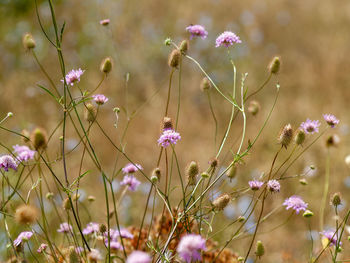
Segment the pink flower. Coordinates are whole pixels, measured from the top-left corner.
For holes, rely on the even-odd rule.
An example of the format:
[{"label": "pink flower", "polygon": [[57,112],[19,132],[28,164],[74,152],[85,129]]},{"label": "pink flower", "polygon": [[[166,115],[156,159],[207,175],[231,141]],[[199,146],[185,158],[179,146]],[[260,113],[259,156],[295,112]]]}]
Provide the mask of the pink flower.
[{"label": "pink flower", "polygon": [[191,34],[190,39],[192,39],[194,37],[202,37],[200,38],[205,39],[207,37],[208,33],[202,25],[191,25],[187,27],[186,26],[186,31],[187,31]]},{"label": "pink flower", "polygon": [[131,174],[143,169],[141,165],[137,164],[133,165],[135,164],[130,163],[128,164],[123,168],[122,167],[122,172],[125,174]]},{"label": "pink flower", "polygon": [[17,247],[22,243],[27,241],[32,237],[33,233],[34,232],[26,231],[25,232],[21,232],[18,236],[14,241],[13,243],[15,247]]},{"label": "pink flower", "polygon": [[16,171],[18,166],[15,160],[12,156],[8,155],[2,155],[4,156],[0,156],[0,168],[2,168],[7,172],[9,171],[9,167],[10,168]]},{"label": "pink flower", "polygon": [[[86,71],[79,68],[78,70],[72,70],[66,74],[65,79],[67,84],[73,86],[75,82],[80,82],[80,79],[81,75]],[[64,82],[64,80],[60,80],[63,82]]]},{"label": "pink flower", "polygon": [[37,250],[38,253],[42,253],[43,252],[47,249],[48,245],[44,243],[42,243]]},{"label": "pink flower", "polygon": [[97,223],[91,222],[87,224],[86,229],[85,227],[82,231],[83,235],[88,235],[94,233],[98,233],[99,231],[99,224]]},{"label": "pink flower", "polygon": [[108,100],[109,99],[102,94],[96,94],[98,95],[93,95],[92,97],[94,100],[96,104],[101,105],[105,104]]},{"label": "pink flower", "polygon": [[100,22],[100,25],[106,26],[109,25],[110,21],[110,19],[102,19],[104,20],[100,20],[99,24]]},{"label": "pink flower", "polygon": [[280,183],[276,180],[269,180],[267,183],[267,188],[270,192],[275,193],[279,192],[280,190]]},{"label": "pink flower", "polygon": [[239,37],[234,33],[229,31],[225,31],[217,37],[216,42],[216,47],[223,46],[228,47],[234,44],[235,43],[241,43],[241,41]]},{"label": "pink flower", "polygon": [[33,159],[36,151],[32,150],[28,147],[23,145],[24,146],[15,145],[14,147],[13,145],[14,151],[17,155],[18,160],[22,161],[27,161]]},{"label": "pink flower", "polygon": [[119,184],[124,185],[126,185],[130,191],[136,191],[137,187],[142,183],[136,179],[133,175],[125,175],[122,182]]},{"label": "pink flower", "polygon": [[300,211],[304,211],[307,209],[308,205],[308,204],[304,202],[300,196],[293,195],[284,201],[283,205],[286,206],[286,210],[290,209],[291,208],[296,211],[296,212],[298,215]]},{"label": "pink flower", "polygon": [[60,226],[58,230],[57,231],[57,232],[64,233],[68,233],[73,231],[72,226],[69,224],[65,222],[61,224],[60,225]]},{"label": "pink flower", "polygon": [[150,255],[142,251],[133,251],[128,257],[126,263],[150,263],[152,259],[151,259]]},{"label": "pink flower", "polygon": [[323,116],[328,125],[332,128],[334,128],[339,122],[339,121],[334,115],[330,114],[324,114]]},{"label": "pink flower", "polygon": [[301,124],[300,128],[304,130],[305,132],[305,133],[309,134],[318,133],[319,131],[319,126],[321,125],[319,121],[317,120],[313,120],[307,119],[306,121]]},{"label": "pink flower", "polygon": [[158,140],[158,144],[165,148],[169,146],[171,144],[176,144],[178,140],[182,139],[181,138],[180,134],[171,129],[165,129],[162,134]]},{"label": "pink flower", "polygon": [[181,259],[188,263],[189,263],[201,260],[201,252],[202,250],[206,250],[206,240],[199,235],[193,234],[187,234],[181,238],[180,242],[177,248],[177,252],[178,252]]},{"label": "pink flower", "polygon": [[256,180],[252,180],[254,181],[249,181],[248,183],[251,189],[251,190],[256,191],[260,189],[264,183],[265,182],[263,182]]}]

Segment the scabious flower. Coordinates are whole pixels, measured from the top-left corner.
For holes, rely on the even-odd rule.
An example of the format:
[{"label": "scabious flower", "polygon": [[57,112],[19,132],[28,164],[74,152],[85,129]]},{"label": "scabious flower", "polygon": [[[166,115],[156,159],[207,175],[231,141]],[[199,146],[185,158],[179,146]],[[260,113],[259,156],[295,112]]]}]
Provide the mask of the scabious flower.
[{"label": "scabious flower", "polygon": [[[83,74],[85,70],[81,70],[80,67],[78,70],[74,70],[74,69],[70,71],[66,74],[65,79],[67,84],[73,86],[75,82],[80,82],[80,78],[82,74]],[[64,82],[63,78],[61,81]]]},{"label": "scabious flower", "polygon": [[230,31],[225,31],[217,37],[216,42],[216,47],[223,46],[227,47],[231,46],[236,43],[241,43],[241,41],[239,37],[234,33]]},{"label": "scabious flower", "polygon": [[133,251],[128,257],[126,263],[150,263],[152,259],[151,258],[149,254],[145,252],[141,251]]},{"label": "scabious flower", "polygon": [[[110,248],[113,252],[114,251],[122,250],[122,246],[119,242],[115,240],[111,240],[110,243]],[[108,239],[109,238],[105,239],[105,244],[107,248],[108,246]]]},{"label": "scabious flower", "polygon": [[255,191],[259,190],[263,185],[265,183],[258,180],[251,180],[253,181],[249,181],[248,183],[251,189],[251,190]]},{"label": "scabious flower", "polygon": [[201,260],[201,252],[202,250],[206,250],[206,240],[199,235],[193,234],[187,234],[181,238],[180,242],[177,248],[177,251],[181,259],[188,263],[190,263],[193,261],[197,261]]},{"label": "scabious flower", "polygon": [[102,94],[95,94],[97,95],[93,95],[92,97],[94,100],[96,104],[101,105],[105,104],[108,100],[109,99]]},{"label": "scabious flower", "polygon": [[110,21],[110,19],[104,19],[99,21],[100,25],[106,26],[109,25]]},{"label": "scabious flower", "polygon": [[84,235],[88,235],[94,233],[98,233],[99,231],[99,224],[94,222],[91,222],[87,224],[86,228],[83,229],[82,232]]},{"label": "scabious flower", "polygon": [[47,249],[48,245],[44,243],[42,243],[37,250],[38,253],[42,253],[43,252]]},{"label": "scabious flower", "polygon": [[280,191],[280,183],[276,180],[269,180],[267,183],[267,188],[270,192],[275,193]]},{"label": "scabious flower", "polygon": [[61,223],[58,230],[56,231],[62,233],[68,233],[73,231],[71,230],[73,230],[71,225],[66,222],[62,223]]},{"label": "scabious flower", "polygon": [[168,147],[171,144],[176,144],[178,140],[182,139],[181,138],[180,134],[171,129],[165,129],[162,134],[158,140],[158,144],[162,146],[164,148]]},{"label": "scabious flower", "polygon": [[10,168],[16,171],[18,166],[17,163],[13,157],[9,155],[2,155],[4,156],[0,156],[0,168],[3,168],[7,173],[9,169]]},{"label": "scabious flower", "polygon": [[111,229],[111,235],[110,233],[111,238],[116,239],[120,236],[120,237],[128,239],[133,239],[134,237],[134,235],[130,233],[127,229],[123,228],[121,230],[120,228],[120,232],[117,228],[116,230]]},{"label": "scabious flower", "polygon": [[142,183],[136,179],[133,175],[125,175],[122,182],[119,184],[124,185],[126,185],[130,191],[136,191],[137,187]]},{"label": "scabious flower", "polygon": [[36,151],[32,150],[27,146],[23,145],[24,146],[16,145],[14,146],[13,147],[14,151],[16,154],[18,159],[23,162],[23,161],[27,161],[33,159]]},{"label": "scabious flower", "polygon": [[186,31],[187,31],[191,34],[190,39],[192,39],[194,37],[202,37],[200,38],[205,39],[207,37],[208,33],[202,25],[191,25],[187,27],[186,26]]},{"label": "scabious flower", "polygon": [[[338,240],[337,239],[337,233],[336,235],[335,231],[331,230],[326,230],[328,231],[324,231],[319,234],[323,235],[326,239],[327,238],[331,244],[332,245],[337,245]],[[340,244],[341,246],[341,241]]]},{"label": "scabious flower", "polygon": [[319,121],[317,120],[313,120],[307,119],[306,121],[301,124],[300,128],[302,128],[305,132],[305,133],[309,134],[318,133],[319,131],[319,126],[321,125]]},{"label": "scabious flower", "polygon": [[288,198],[284,201],[283,205],[286,206],[286,210],[288,210],[291,208],[297,212],[295,213],[299,214],[300,211],[305,211],[308,206],[308,204],[304,202],[300,196],[294,195]]},{"label": "scabious flower", "polygon": [[323,114],[324,119],[331,128],[334,128],[339,122],[339,121],[334,115],[330,114]]},{"label": "scabious flower", "polygon": [[28,231],[24,231],[26,232],[21,232],[18,236],[14,241],[13,243],[15,247],[17,247],[22,244],[22,243],[27,241],[32,237],[33,233],[34,232]]},{"label": "scabious flower", "polygon": [[137,164],[128,163],[123,169],[122,167],[122,172],[125,174],[132,174],[138,171],[138,170],[142,170],[143,169],[141,165]]}]

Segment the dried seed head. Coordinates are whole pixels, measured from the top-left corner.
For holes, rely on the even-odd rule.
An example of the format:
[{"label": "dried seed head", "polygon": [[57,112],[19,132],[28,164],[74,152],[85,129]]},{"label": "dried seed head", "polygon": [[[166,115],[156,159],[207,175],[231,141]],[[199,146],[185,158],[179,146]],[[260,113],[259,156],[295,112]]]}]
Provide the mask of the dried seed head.
[{"label": "dried seed head", "polygon": [[191,161],[187,167],[186,172],[185,172],[188,182],[189,185],[195,185],[196,183],[196,178],[199,173],[199,166],[197,162],[193,161]]},{"label": "dried seed head", "polygon": [[283,147],[287,148],[291,141],[293,137],[293,130],[291,125],[289,124],[287,124],[281,131],[279,137],[278,136],[278,141]]},{"label": "dried seed head", "polygon": [[265,249],[263,244],[262,241],[258,240],[260,241],[257,241],[256,245],[256,249],[255,253],[258,258],[261,258],[265,253]]},{"label": "dried seed head", "polygon": [[214,209],[220,211],[224,209],[228,204],[230,202],[231,198],[229,194],[224,194],[220,196],[215,199],[212,203],[214,207]]},{"label": "dried seed head", "polygon": [[151,179],[153,183],[153,179],[154,181],[154,183],[159,181],[161,177],[161,173],[160,168],[156,167],[158,168],[155,168],[152,172]]},{"label": "dried seed head", "polygon": [[177,68],[180,62],[181,56],[181,52],[177,49],[175,49],[170,53],[168,61],[168,65],[173,68]]},{"label": "dried seed head", "polygon": [[45,130],[41,128],[37,128],[32,131],[30,138],[34,148],[37,150],[46,149],[47,147],[47,134]]},{"label": "dried seed head", "polygon": [[334,134],[330,136],[329,136],[326,141],[326,146],[329,147],[337,147],[339,145],[340,141],[340,139],[338,135]]},{"label": "dried seed head", "polygon": [[101,224],[100,223],[99,228],[100,233],[105,233],[107,230],[107,228],[105,224]]},{"label": "dried seed head", "polygon": [[108,73],[112,70],[113,65],[112,58],[110,57],[106,57],[101,63],[100,69],[101,71],[102,72],[107,74]]},{"label": "dried seed head", "polygon": [[303,217],[308,218],[313,216],[314,214],[312,211],[308,210],[307,210],[303,213]]},{"label": "dried seed head", "polygon": [[229,169],[228,171],[227,169],[226,176],[231,179],[235,178],[235,177],[237,173],[237,167],[236,165],[232,165]]},{"label": "dried seed head", "polygon": [[206,77],[204,77],[201,82],[200,87],[202,91],[205,91],[210,89],[211,88],[211,84],[208,78]]},{"label": "dried seed head", "polygon": [[25,49],[29,50],[35,48],[36,44],[34,39],[32,35],[29,33],[25,33],[27,34],[23,35],[22,41],[23,43],[23,47],[24,45]]},{"label": "dried seed head", "polygon": [[336,207],[340,205],[341,203],[341,196],[339,192],[335,193],[334,193],[331,198],[332,205]]},{"label": "dried seed head", "polygon": [[306,135],[304,131],[305,130],[300,129],[299,128],[296,132],[294,139],[295,143],[298,145],[303,145],[301,144],[305,141]]},{"label": "dried seed head", "polygon": [[62,206],[64,210],[70,210],[72,208],[69,198],[67,198],[63,201]]},{"label": "dried seed head", "polygon": [[162,131],[166,129],[173,129],[173,122],[171,118],[169,117],[164,117],[161,125],[161,129]]},{"label": "dried seed head", "polygon": [[85,114],[84,116],[86,121],[90,122],[90,123],[94,122],[97,114],[97,110],[96,108],[93,104],[89,103],[87,103],[86,106],[85,110]]},{"label": "dried seed head", "polygon": [[15,218],[18,223],[25,224],[31,224],[35,222],[38,218],[38,213],[37,209],[33,206],[29,205],[20,205],[16,210],[15,214]]},{"label": "dried seed head", "polygon": [[184,54],[186,54],[189,48],[189,44],[188,40],[184,40],[180,43],[179,47],[180,51]]},{"label": "dried seed head", "polygon": [[219,162],[217,158],[216,157],[212,157],[209,161],[209,163],[212,168],[216,168],[218,166]]},{"label": "dried seed head", "polygon": [[257,115],[260,110],[261,107],[259,102],[254,100],[253,100],[251,101],[250,102],[248,108],[248,112],[252,114],[253,116]]},{"label": "dried seed head", "polygon": [[269,69],[270,73],[275,74],[277,74],[279,72],[281,63],[280,58],[281,57],[275,56],[271,61],[269,65]]},{"label": "dried seed head", "polygon": [[30,141],[30,134],[28,130],[24,129],[25,130],[22,130],[21,134],[24,136],[26,137],[22,137],[23,142],[26,143]]}]

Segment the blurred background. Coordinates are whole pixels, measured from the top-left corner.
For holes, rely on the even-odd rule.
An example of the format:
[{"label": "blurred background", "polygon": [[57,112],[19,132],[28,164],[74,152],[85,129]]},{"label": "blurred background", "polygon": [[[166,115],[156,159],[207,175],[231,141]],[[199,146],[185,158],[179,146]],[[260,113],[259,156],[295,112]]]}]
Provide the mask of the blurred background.
[{"label": "blurred background", "polygon": [[[331,174],[330,193],[341,192],[343,197],[340,213],[342,217],[349,206],[350,173],[343,159],[349,152],[349,119],[348,108],[350,96],[349,60],[347,56],[349,47],[350,2],[345,0],[329,1],[254,0],[238,1],[219,0],[165,1],[160,0],[134,1],[59,0],[54,2],[59,26],[67,22],[63,40],[63,52],[67,70],[81,68],[86,70],[78,86],[83,90],[93,90],[102,78],[99,66],[103,57],[110,56],[114,59],[114,68],[97,92],[105,94],[110,100],[100,110],[98,119],[108,134],[119,142],[130,114],[135,113],[130,122],[125,140],[125,151],[136,163],[140,163],[148,175],[155,166],[159,150],[157,143],[159,128],[165,106],[170,69],[167,65],[167,58],[171,49],[163,44],[168,36],[177,43],[190,37],[185,28],[190,24],[202,24],[209,33],[207,39],[191,39],[189,54],[197,59],[222,90],[230,91],[233,79],[231,65],[225,48],[215,48],[215,38],[225,30],[234,31],[243,41],[230,49],[239,75],[249,72],[246,85],[252,92],[268,78],[268,62],[277,54],[282,60],[281,70],[255,98],[261,104],[261,111],[255,116],[248,115],[247,139],[252,139],[257,133],[270,109],[276,94],[275,83],[280,82],[280,96],[267,128],[244,164],[238,167],[237,177],[226,184],[225,189],[216,189],[214,195],[223,190],[230,191],[246,186],[248,181],[267,171],[278,148],[276,139],[280,129],[289,122],[296,129],[306,118],[323,120],[322,113],[333,113],[341,120],[338,128],[327,132],[288,172],[289,176],[302,174],[308,166],[315,165],[316,172],[306,178],[308,185],[299,184],[299,178],[282,182],[282,193],[271,197],[266,212],[281,205],[284,199],[295,193],[301,195],[316,215],[310,220],[316,251],[320,248],[318,221],[319,205],[323,189],[326,155],[325,139],[336,132],[341,140],[339,146],[331,149]],[[56,52],[42,33],[36,16],[34,1],[2,0],[0,4],[0,113],[3,118],[10,110],[15,115],[3,125],[18,132],[40,126],[51,132],[62,118],[62,111],[52,99],[37,86],[51,87],[31,54],[25,51],[22,45],[22,34],[32,32],[37,44],[35,51],[38,58],[55,83],[60,87],[62,78]],[[183,138],[176,148],[181,168],[194,159],[205,169],[210,158],[215,155],[218,145],[214,145],[214,124],[206,95],[198,88],[203,75],[193,63],[185,59],[183,63],[181,107],[178,130]],[[265,262],[305,262],[311,245],[307,222],[301,215],[288,219],[291,213],[281,208],[274,217],[261,227],[258,239],[263,240],[266,248]],[[144,200],[150,186],[144,181],[138,193],[124,198],[121,211],[122,223],[127,226],[140,223],[140,209],[131,209],[138,204],[137,200]],[[92,127],[90,134],[98,156],[108,172],[112,173],[117,154],[97,128]],[[100,211],[103,193],[92,190],[101,177],[92,171],[82,182],[82,198],[93,193],[98,199],[91,209],[96,209],[94,221],[103,220],[105,211]],[[231,107],[212,89],[210,92],[218,122],[218,138],[222,137],[229,119]],[[231,160],[230,148],[237,150],[242,127],[242,117],[237,117],[224,152],[219,161],[222,170]],[[220,217],[230,222],[242,213],[251,199],[246,195],[231,202]],[[54,34],[47,1],[37,1],[43,26],[53,40]],[[81,152],[69,156],[71,179],[77,177]],[[174,76],[170,116],[174,118],[176,113],[178,72]],[[52,138],[49,154],[52,159],[59,156],[59,130]],[[243,255],[250,238],[231,242],[230,248]],[[8,146],[21,143],[19,138],[1,131],[0,139]],[[326,206],[326,228],[335,228],[334,212],[331,206]],[[72,149],[79,141],[70,125],[67,147]],[[214,237],[222,245],[234,228]],[[117,121],[113,107],[120,107],[118,130],[112,125]],[[117,167],[122,168],[128,161],[119,156]],[[109,26],[101,26],[99,20],[110,18]],[[88,157],[84,165],[94,171]],[[289,152],[284,151],[278,162],[282,162]],[[347,243],[344,239],[345,251],[341,257],[346,260]],[[250,226],[256,221],[256,214],[250,222]],[[129,82],[124,81],[129,73]]]}]

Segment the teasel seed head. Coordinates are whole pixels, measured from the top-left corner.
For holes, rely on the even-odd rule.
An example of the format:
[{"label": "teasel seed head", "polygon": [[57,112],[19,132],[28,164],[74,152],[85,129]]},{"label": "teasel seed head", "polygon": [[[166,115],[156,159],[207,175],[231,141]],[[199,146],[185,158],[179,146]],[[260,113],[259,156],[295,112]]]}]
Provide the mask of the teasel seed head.
[{"label": "teasel seed head", "polygon": [[224,209],[228,204],[230,202],[231,198],[229,194],[224,194],[220,196],[215,199],[212,203],[215,210],[220,211]]},{"label": "teasel seed head", "polygon": [[291,125],[289,124],[287,124],[281,131],[279,137],[278,136],[278,141],[283,147],[287,148],[291,141],[293,137],[293,130]]},{"label": "teasel seed head", "polygon": [[177,49],[173,49],[169,56],[168,63],[168,65],[173,68],[177,68],[180,62],[181,56],[181,52]]},{"label": "teasel seed head", "polygon": [[173,122],[171,118],[169,117],[164,117],[161,125],[161,129],[162,131],[168,129],[173,129]]},{"label": "teasel seed head", "polygon": [[33,145],[34,149],[38,151],[39,150],[46,149],[47,147],[47,134],[45,130],[41,128],[38,127],[32,131],[30,138]]},{"label": "teasel seed head", "polygon": [[95,121],[97,113],[97,110],[95,106],[91,103],[87,103],[86,106],[85,110],[85,114],[84,116],[86,121],[91,122],[89,123],[93,123]]},{"label": "teasel seed head", "polygon": [[256,249],[255,253],[258,258],[261,258],[265,253],[265,249],[263,244],[262,241],[258,240],[260,241],[257,241],[256,245]]},{"label": "teasel seed head", "polygon": [[113,62],[111,57],[106,57],[101,63],[100,69],[101,71],[102,72],[107,74],[112,70],[113,66]]},{"label": "teasel seed head", "polygon": [[191,161],[187,167],[186,171],[186,175],[188,182],[189,185],[195,185],[196,183],[196,178],[199,173],[199,166],[197,162],[193,161]]},{"label": "teasel seed head", "polygon": [[217,158],[216,157],[212,157],[209,161],[209,163],[212,168],[216,168],[218,166],[219,162]]},{"label": "teasel seed head", "polygon": [[305,130],[299,129],[296,132],[295,137],[294,135],[294,140],[296,145],[302,145],[305,140],[306,136],[305,132],[303,131]]},{"label": "teasel seed head", "polygon": [[27,34],[24,34],[22,39],[23,45],[27,51],[28,50],[35,48],[36,44],[36,43],[33,37],[30,33],[25,33]]},{"label": "teasel seed head", "polygon": [[189,44],[188,40],[184,40],[180,43],[179,48],[182,53],[182,54],[186,54],[189,48]]},{"label": "teasel seed head", "polygon": [[329,136],[326,141],[326,146],[329,147],[337,147],[339,145],[340,141],[340,139],[338,135],[336,134],[332,134],[334,135]]},{"label": "teasel seed head", "polygon": [[281,63],[280,57],[276,56],[271,60],[271,61],[269,65],[269,69],[270,73],[275,74],[276,74],[280,71],[280,67]]},{"label": "teasel seed head", "polygon": [[337,207],[337,206],[341,205],[341,196],[339,192],[335,193],[334,193],[331,198],[331,202],[333,206]]},{"label": "teasel seed head", "polygon": [[206,91],[210,89],[211,88],[211,84],[208,78],[206,77],[204,77],[201,82],[200,87],[202,91]]},{"label": "teasel seed head", "polygon": [[253,116],[257,115],[260,110],[261,107],[259,102],[255,100],[251,100],[253,101],[250,101],[248,108],[248,112],[252,114]]},{"label": "teasel seed head", "polygon": [[38,218],[38,211],[34,206],[28,205],[20,205],[16,210],[15,214],[15,218],[18,223],[25,224],[33,224]]},{"label": "teasel seed head", "polygon": [[99,228],[100,233],[105,233],[107,230],[107,228],[105,224],[101,224],[100,223]]}]

